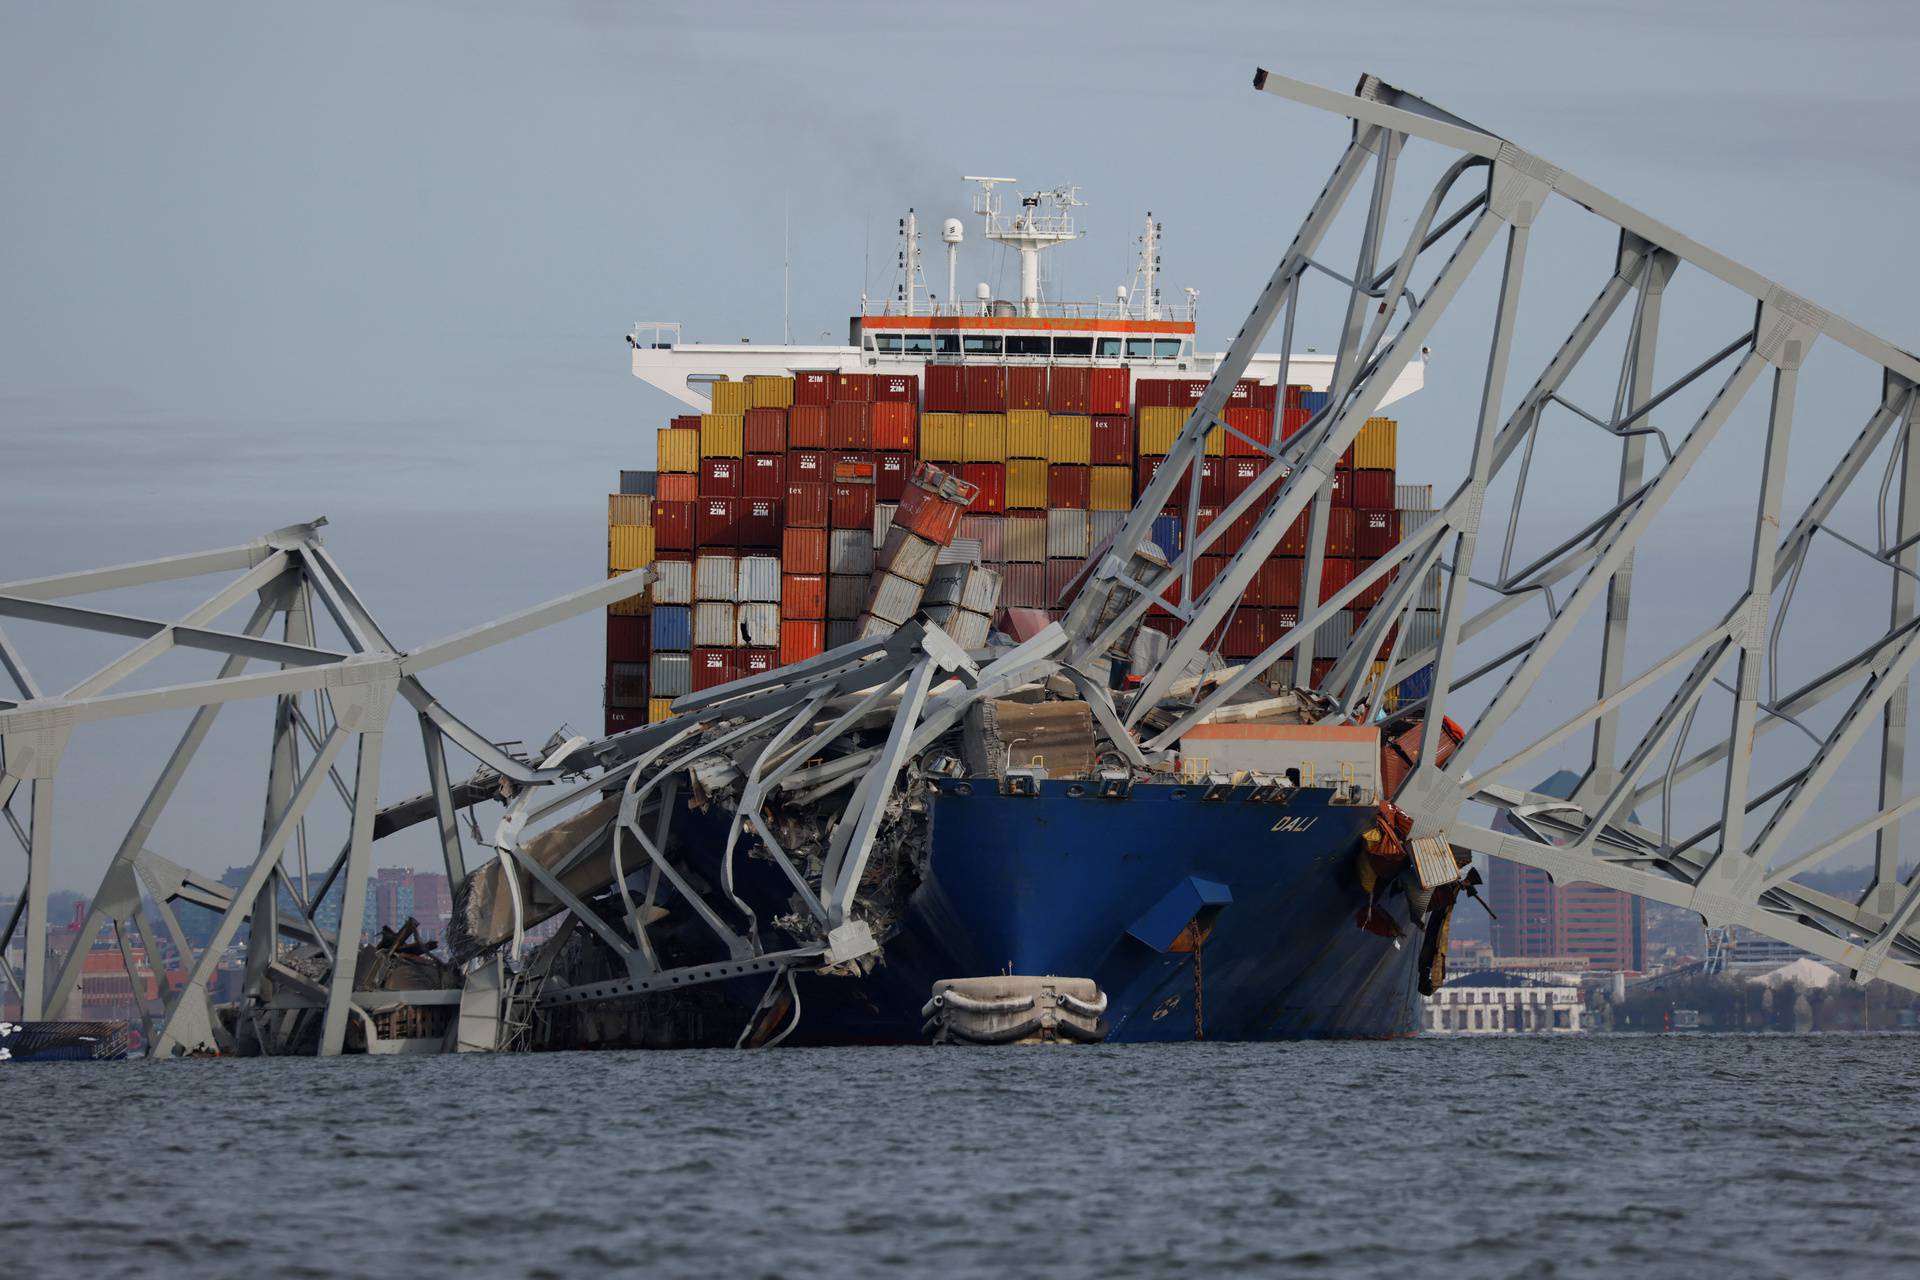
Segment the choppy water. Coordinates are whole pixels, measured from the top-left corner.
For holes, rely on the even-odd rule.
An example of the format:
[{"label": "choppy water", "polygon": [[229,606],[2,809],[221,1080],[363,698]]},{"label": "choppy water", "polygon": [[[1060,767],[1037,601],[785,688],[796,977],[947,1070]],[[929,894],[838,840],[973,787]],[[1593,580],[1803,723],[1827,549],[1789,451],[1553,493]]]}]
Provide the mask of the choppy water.
[{"label": "choppy water", "polygon": [[826,1050],[41,1066],[0,1068],[5,1181],[0,1246],[7,1274],[274,1276],[586,1275],[895,1276],[906,1274],[1157,1276],[1202,1269],[1265,1275],[1913,1275],[1919,1253],[1920,1039],[1707,1036],[1150,1047]]}]

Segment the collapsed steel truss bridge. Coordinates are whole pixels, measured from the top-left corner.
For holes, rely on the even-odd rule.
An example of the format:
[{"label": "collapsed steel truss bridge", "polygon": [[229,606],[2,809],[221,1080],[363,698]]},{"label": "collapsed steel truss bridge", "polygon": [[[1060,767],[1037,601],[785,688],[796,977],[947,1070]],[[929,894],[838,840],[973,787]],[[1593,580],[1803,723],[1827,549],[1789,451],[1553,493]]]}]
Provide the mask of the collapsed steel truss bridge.
[{"label": "collapsed steel truss bridge", "polygon": [[[29,856],[26,888],[0,939],[24,932],[23,971],[0,964],[30,1019],[60,1014],[77,992],[83,944],[48,978],[46,901],[55,860],[52,791],[76,725],[188,708],[193,714],[93,894],[83,937],[110,925],[131,973],[134,931],[155,954],[163,936],[191,965],[187,984],[148,1015],[148,1041],[160,1053],[212,1050],[218,1039],[207,987],[223,952],[248,925],[244,993],[259,1043],[339,1052],[355,1019],[370,1050],[389,1049],[372,1016],[395,1003],[458,1005],[458,1043],[488,1049],[510,1042],[519,1007],[579,1003],[764,973],[773,999],[795,969],[855,964],[877,946],[858,889],[911,764],[976,701],[1040,679],[1066,680],[1089,705],[1106,745],[1136,767],[1169,758],[1187,728],[1220,711],[1289,657],[1334,719],[1371,717],[1395,685],[1431,667],[1422,761],[1435,761],[1443,711],[1465,730],[1445,764],[1422,763],[1394,799],[1422,836],[1695,910],[1712,926],[1742,925],[1872,977],[1920,990],[1920,874],[1901,875],[1900,826],[1920,805],[1905,789],[1907,705],[1919,644],[1920,452],[1915,443],[1920,360],[1493,134],[1369,76],[1345,95],[1261,71],[1256,88],[1351,119],[1352,136],[1167,458],[1114,539],[1090,559],[1065,622],[1012,649],[968,655],[929,622],[678,702],[675,719],[604,739],[566,738],[531,757],[505,750],[449,711],[420,682],[425,671],[642,589],[643,570],[412,651],[391,643],[307,524],[213,552],[0,585],[0,617],[133,638],[132,650],[63,692],[44,690],[0,629],[0,659],[19,695],[0,699],[0,810]],[[492,952],[453,990],[374,991],[362,984],[350,929],[323,925],[316,906],[339,882],[342,922],[360,920],[374,839],[432,821],[451,881],[468,880],[459,812],[498,798],[507,808],[490,841],[517,945],[527,918],[559,912],[603,943],[619,971],[585,986],[542,984],[551,945],[517,973]],[[1485,347],[1476,414],[1419,428],[1451,444],[1464,472],[1390,554],[1323,594],[1322,573],[1337,462],[1444,319]],[[1252,443],[1268,460],[1258,481],[1203,526],[1197,465],[1250,358],[1277,325],[1291,351],[1308,281],[1336,285],[1337,362],[1327,406],[1290,439]],[[147,847],[150,835],[224,704],[250,698],[275,704],[261,842],[243,886],[218,885]],[[772,854],[802,903],[804,947],[769,950],[731,886],[690,883],[666,848],[665,819],[683,787],[706,787],[717,770],[743,791],[726,848],[749,838]],[[1634,618],[1635,563],[1701,494],[1745,501],[1737,569],[1695,580],[1689,595],[1708,621],[1675,634]],[[1527,297],[1528,313],[1578,315],[1529,385],[1509,391],[1535,224],[1565,212],[1608,232],[1585,310]],[[1257,570],[1297,521],[1306,522],[1308,557],[1301,622],[1253,662],[1228,667],[1208,652]],[[1789,460],[1802,370],[1827,351],[1847,358],[1863,425],[1839,440],[1801,434],[1792,474],[1825,476],[1788,520]],[[1596,433],[1609,454],[1604,500],[1536,534],[1524,514],[1553,448],[1571,433]],[[174,622],[67,603],[77,595],[219,573],[238,575]],[[693,908],[729,959],[680,969],[662,965],[647,936],[663,881]],[[429,765],[429,792],[382,808],[376,781],[395,700],[413,708]],[[1730,297],[1740,318],[1723,343],[1678,359],[1662,311],[1691,282]],[[1132,692],[1111,693],[1104,673],[1156,603],[1186,624]],[[1822,600],[1823,630],[1855,629],[1837,660],[1807,664],[1785,625],[1797,589],[1837,591],[1865,573],[1852,597]],[[842,804],[822,848],[790,851],[761,808],[775,794]],[[224,655],[212,680],[131,692],[114,689],[152,659],[182,647]],[[319,876],[308,865],[306,818],[329,789],[344,803],[349,833]],[[1442,158],[1398,249],[1388,243],[1394,198],[1416,146]],[[1315,634],[1370,592],[1379,600],[1340,657],[1311,680]],[[1871,839],[1871,873],[1858,895],[1817,890],[1801,876]],[[1351,273],[1322,262],[1323,244],[1364,183]],[[1503,247],[1489,321],[1457,302],[1497,240]],[[1159,566],[1146,551],[1154,518],[1171,503],[1185,509],[1182,549]],[[1512,776],[1573,761],[1580,783],[1567,798],[1531,791]],[[1712,450],[1746,404],[1756,420],[1741,467]],[[212,939],[196,951],[174,912],[185,901],[219,915]],[[884,744],[826,759],[818,755],[856,724],[884,727]],[[1199,563],[1242,516],[1252,532],[1208,581]],[[1854,756],[1870,757],[1871,801],[1837,798]],[[1545,690],[1577,692],[1580,710],[1543,722],[1537,708]],[[251,598],[254,609],[238,632],[212,625]],[[449,744],[475,761],[471,778],[449,776]],[[281,957],[292,944],[322,957],[296,972]],[[1847,574],[1814,567],[1834,549],[1853,558]],[[1575,389],[1593,381],[1611,391],[1601,409]],[[526,853],[540,839],[566,843],[557,858]],[[1411,625],[1438,585],[1431,626]],[[354,745],[351,783],[335,768]]]}]

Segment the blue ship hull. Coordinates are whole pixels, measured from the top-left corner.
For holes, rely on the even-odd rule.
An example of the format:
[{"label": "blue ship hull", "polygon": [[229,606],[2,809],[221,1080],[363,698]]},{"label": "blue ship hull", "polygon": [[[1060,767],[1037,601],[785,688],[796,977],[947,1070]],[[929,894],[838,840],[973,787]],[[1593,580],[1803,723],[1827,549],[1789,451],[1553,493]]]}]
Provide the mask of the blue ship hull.
[{"label": "blue ship hull", "polygon": [[[1243,787],[1225,799],[1205,800],[1200,787],[1136,784],[1125,798],[1100,798],[1091,783],[1047,781],[1033,798],[1000,794],[991,781],[940,780],[930,798],[931,845],[925,876],[886,940],[880,965],[864,978],[814,976],[802,984],[803,1017],[794,1039],[819,1044],[924,1041],[920,1010],[935,980],[1002,973],[1092,977],[1107,995],[1110,1039],[1117,1042],[1382,1037],[1412,1034],[1418,1027],[1417,957],[1420,937],[1403,893],[1383,890],[1371,908],[1354,868],[1360,837],[1375,822],[1375,807],[1334,804],[1330,789],[1303,789],[1283,804],[1251,800]],[[1369,910],[1388,915],[1401,943],[1357,923]]]}]

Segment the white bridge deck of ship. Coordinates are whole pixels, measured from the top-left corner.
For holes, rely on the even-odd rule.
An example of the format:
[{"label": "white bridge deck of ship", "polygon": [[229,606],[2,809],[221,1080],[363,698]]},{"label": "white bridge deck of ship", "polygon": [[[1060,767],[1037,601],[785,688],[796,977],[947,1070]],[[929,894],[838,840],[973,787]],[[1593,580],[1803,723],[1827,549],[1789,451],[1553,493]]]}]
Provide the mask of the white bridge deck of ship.
[{"label": "white bridge deck of ship", "polygon": [[[1422,835],[1673,904],[1789,942],[1854,973],[1920,990],[1920,875],[1901,876],[1900,824],[1920,809],[1904,782],[1911,675],[1920,650],[1914,587],[1920,552],[1919,360],[1500,138],[1369,76],[1345,95],[1260,72],[1256,87],[1352,121],[1352,136],[1168,456],[1061,623],[981,665],[928,623],[680,701],[677,718],[600,741],[571,740],[531,761],[505,752],[449,712],[420,684],[423,671],[636,590],[644,570],[422,648],[400,649],[380,629],[307,525],[241,547],[0,585],[0,617],[133,638],[129,653],[66,691],[44,690],[2,634],[0,660],[19,692],[0,701],[0,808],[29,857],[27,887],[0,944],[25,925],[25,971],[6,971],[31,1017],[58,1016],[78,988],[73,962],[47,981],[47,901],[56,855],[51,797],[74,725],[187,707],[195,713],[92,899],[87,928],[112,924],[124,955],[135,928],[157,950],[148,901],[193,966],[189,983],[151,1014],[161,1052],[213,1047],[207,983],[226,945],[249,923],[247,991],[274,993],[261,1018],[319,1017],[318,1051],[338,1053],[350,1018],[371,1029],[373,1005],[411,996],[356,990],[350,947],[315,919],[302,822],[328,789],[348,808],[351,831],[324,882],[344,877],[344,920],[358,920],[375,830],[435,821],[451,876],[466,871],[457,810],[513,786],[492,850],[565,902],[627,967],[603,995],[764,974],[776,985],[797,966],[854,960],[873,948],[854,889],[897,772],[973,701],[1053,673],[1072,679],[1111,745],[1135,763],[1157,759],[1273,660],[1310,649],[1313,630],[1377,582],[1387,594],[1320,686],[1338,719],[1364,715],[1389,685],[1432,663],[1431,704],[1462,724],[1465,740],[1442,767],[1423,762],[1395,799]],[[1316,601],[1335,463],[1415,362],[1444,317],[1485,342],[1478,413],[1457,428],[1462,476],[1430,522],[1316,608],[1256,661],[1192,692],[1179,683],[1285,531],[1304,514],[1310,527],[1308,599]],[[844,812],[817,877],[785,863],[821,941],[777,952],[710,911],[732,959],[691,970],[662,969],[646,939],[653,886],[678,874],[649,829],[680,776],[716,752],[760,746],[746,783],[756,798],[795,784],[791,744],[828,742],[844,716],[883,715],[884,746],[801,771],[816,789],[846,778]],[[1130,561],[1274,325],[1291,341],[1301,290],[1330,226],[1365,185],[1326,407],[1295,437],[1269,447],[1267,472],[1150,581]],[[145,846],[220,705],[274,699],[266,831],[240,890],[211,886]],[[1609,233],[1590,303],[1528,305],[1577,318],[1523,392],[1510,391],[1524,273],[1537,225],[1583,211]],[[1662,568],[1653,534],[1677,527],[1687,559],[1690,502],[1717,514],[1733,492],[1744,500],[1734,569],[1691,576],[1686,602],[1709,617],[1692,631],[1633,622],[1634,581]],[[521,848],[618,785],[623,798],[613,822],[644,860],[608,873],[626,905],[610,923]],[[1805,439],[1793,473],[1825,477],[1788,518],[1789,449],[1803,371],[1842,356],[1861,427],[1843,440]],[[1583,510],[1555,491],[1558,521],[1539,534],[1522,518],[1532,465],[1578,433],[1601,442],[1605,498]],[[1188,624],[1135,695],[1113,696],[1087,671],[1177,581],[1190,588],[1165,605]],[[186,616],[171,622],[64,603],[71,596],[215,572],[237,575]],[[382,809],[374,780],[395,698],[413,707],[430,762],[431,794]],[[460,1001],[461,1042],[492,1049],[524,993],[495,961],[466,974],[466,991],[418,993],[422,1002]],[[1691,286],[1721,290],[1740,317],[1728,333],[1687,345],[1660,319]],[[178,646],[224,655],[218,675],[198,683],[115,693],[140,666]],[[1395,187],[1418,142],[1442,156],[1403,246],[1383,244]],[[1396,626],[1431,567],[1446,575],[1436,644],[1409,653]],[[1836,897],[1796,878],[1871,840],[1871,881],[1859,896]],[[1256,528],[1205,591],[1190,590],[1195,562],[1237,516],[1258,509]],[[1570,800],[1532,793],[1509,779],[1574,752],[1585,766]],[[1504,243],[1490,318],[1449,312],[1496,240]],[[212,944],[193,952],[171,911],[176,901],[196,901],[222,912]],[[1813,629],[1833,654],[1808,662],[1812,641],[1782,639],[1797,590],[1819,600]],[[328,962],[321,979],[284,970],[280,943],[316,944]],[[450,782],[449,742],[482,766],[475,780]],[[1862,774],[1875,798],[1843,800],[1836,782]],[[1753,432],[1746,448],[1709,449],[1742,420]],[[212,625],[251,598],[254,613],[238,632]],[[1872,572],[1864,586],[1827,566],[1836,555]],[[1656,357],[1676,346],[1681,376],[1660,380]],[[1441,716],[1426,717],[1424,760],[1435,759]],[[296,919],[280,912],[275,889],[298,885]],[[333,769],[350,744],[357,750],[351,782]],[[633,903],[629,880],[646,880],[647,904]],[[863,689],[852,712],[824,710]],[[1276,379],[1298,381],[1283,353]]]}]

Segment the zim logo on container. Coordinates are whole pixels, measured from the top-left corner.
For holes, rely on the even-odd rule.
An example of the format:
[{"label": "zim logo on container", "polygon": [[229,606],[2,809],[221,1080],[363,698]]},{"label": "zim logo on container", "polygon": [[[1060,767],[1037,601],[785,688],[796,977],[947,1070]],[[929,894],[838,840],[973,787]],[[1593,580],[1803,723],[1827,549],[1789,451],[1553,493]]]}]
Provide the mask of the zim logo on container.
[{"label": "zim logo on container", "polygon": [[1283,816],[1274,824],[1270,830],[1277,833],[1301,833],[1306,831],[1317,822],[1317,817]]}]

